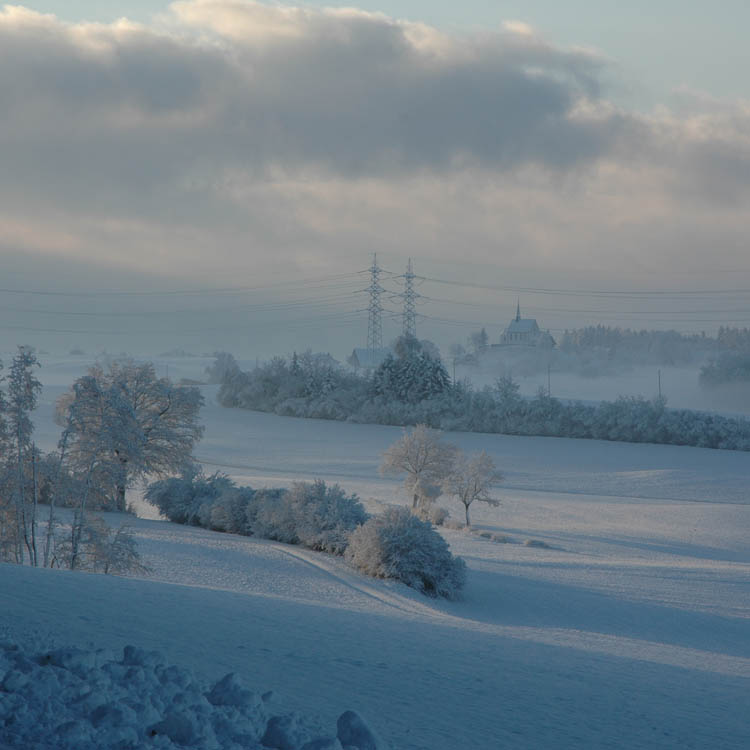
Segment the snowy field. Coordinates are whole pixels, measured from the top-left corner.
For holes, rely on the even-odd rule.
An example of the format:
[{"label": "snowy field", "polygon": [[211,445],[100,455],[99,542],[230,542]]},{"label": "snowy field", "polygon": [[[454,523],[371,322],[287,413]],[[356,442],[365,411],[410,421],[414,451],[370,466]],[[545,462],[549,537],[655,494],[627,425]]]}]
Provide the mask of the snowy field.
[{"label": "snowy field", "polygon": [[[348,708],[361,713],[395,750],[446,750],[510,748],[750,748],[750,455],[693,448],[466,434],[446,436],[467,451],[487,450],[505,474],[499,508],[471,506],[476,530],[506,535],[506,544],[454,529],[442,532],[470,569],[462,602],[431,601],[400,584],[363,578],[340,560],[271,542],[176,526],[154,518],[145,505],[134,523],[143,558],[153,571],[147,580],[0,566],[0,634],[32,644],[84,645],[120,651],[127,644],[160,651],[165,659],[211,682],[232,671],[257,693],[272,690],[280,711],[297,710],[335,731],[337,717]],[[219,469],[241,483],[269,487],[319,477],[358,493],[371,512],[388,503],[406,503],[398,482],[378,475],[380,453],[402,433],[398,428],[293,419],[217,407],[214,387],[206,386],[205,435],[197,451],[208,473]],[[84,360],[72,358],[45,364],[39,375],[46,385],[37,417],[37,440],[42,448],[51,448],[59,431],[51,420],[53,400],[83,371]],[[199,377],[198,359],[158,363],[159,375]],[[444,499],[454,518],[461,518],[461,507]]]}]

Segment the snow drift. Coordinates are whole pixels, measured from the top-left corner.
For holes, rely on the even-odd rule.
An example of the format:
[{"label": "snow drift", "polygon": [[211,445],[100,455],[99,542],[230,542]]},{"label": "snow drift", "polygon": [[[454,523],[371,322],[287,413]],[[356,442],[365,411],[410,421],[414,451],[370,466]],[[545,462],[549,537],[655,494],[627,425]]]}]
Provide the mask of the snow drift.
[{"label": "snow drift", "polygon": [[208,687],[197,679],[190,670],[166,664],[158,652],[126,646],[120,658],[106,651],[71,648],[31,651],[11,642],[0,645],[0,746],[4,748],[33,748],[37,750],[100,750],[134,750],[138,748],[199,748],[203,750],[259,750],[266,748],[289,750],[382,750],[387,747],[359,715],[349,710],[340,715],[335,732],[326,730],[319,721],[294,713],[273,713],[271,693],[259,694],[246,688],[233,672]]}]

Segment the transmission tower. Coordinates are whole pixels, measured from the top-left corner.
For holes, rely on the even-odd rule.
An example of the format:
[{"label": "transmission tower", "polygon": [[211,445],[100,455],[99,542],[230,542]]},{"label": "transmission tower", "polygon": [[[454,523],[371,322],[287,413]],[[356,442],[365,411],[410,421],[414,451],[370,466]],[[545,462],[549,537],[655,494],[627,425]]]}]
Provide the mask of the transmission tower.
[{"label": "transmission tower", "polygon": [[380,275],[382,270],[377,263],[377,256],[375,252],[373,255],[373,263],[369,270],[371,277],[371,281],[369,286],[366,290],[370,296],[370,300],[368,308],[368,323],[367,346],[368,350],[372,351],[382,348],[382,315],[383,309],[381,301],[381,295],[385,290],[380,283]]},{"label": "transmission tower", "polygon": [[414,289],[415,274],[413,272],[411,259],[408,259],[407,272],[403,275],[404,283],[404,291],[402,296],[404,304],[403,309],[403,335],[416,338],[416,301],[419,296]]}]

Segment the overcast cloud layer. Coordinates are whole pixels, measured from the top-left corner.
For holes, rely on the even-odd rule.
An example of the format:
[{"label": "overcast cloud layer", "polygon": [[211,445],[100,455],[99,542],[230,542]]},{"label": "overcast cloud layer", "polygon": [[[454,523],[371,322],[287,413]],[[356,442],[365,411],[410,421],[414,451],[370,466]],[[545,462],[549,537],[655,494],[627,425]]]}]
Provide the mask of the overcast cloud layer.
[{"label": "overcast cloud layer", "polygon": [[13,5],[0,10],[0,252],[48,255],[223,284],[239,279],[261,280],[282,269],[301,276],[366,266],[373,249],[391,258],[413,257],[425,263],[460,259],[546,286],[560,280],[661,287],[685,285],[687,273],[726,286],[724,271],[747,272],[748,202],[750,183],[750,106],[684,91],[681,112],[661,110],[649,118],[618,110],[608,101],[605,80],[617,74],[605,59],[590,52],[557,48],[517,21],[486,35],[450,37],[429,27],[354,10],[310,10],[233,0],[184,0],[155,24],[70,25]]}]

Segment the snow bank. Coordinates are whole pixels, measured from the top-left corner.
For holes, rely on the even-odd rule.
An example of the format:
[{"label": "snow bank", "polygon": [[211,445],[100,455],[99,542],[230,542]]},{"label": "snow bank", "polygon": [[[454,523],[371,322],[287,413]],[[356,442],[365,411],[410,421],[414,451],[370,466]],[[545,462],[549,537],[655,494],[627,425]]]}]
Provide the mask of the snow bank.
[{"label": "snow bank", "polygon": [[0,643],[0,747],[45,750],[97,750],[104,747],[119,750],[142,748],[200,748],[204,750],[249,750],[269,748],[280,750],[386,750],[386,746],[355,711],[346,711],[339,717],[335,733],[326,731],[319,721],[292,712],[276,714],[272,709],[271,692],[261,695],[246,688],[235,674],[228,674],[211,686],[202,685],[189,670],[165,664],[159,653],[126,646],[120,659],[107,651],[66,648],[32,651],[12,642]]}]

